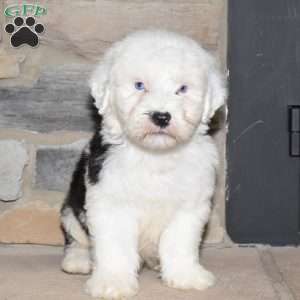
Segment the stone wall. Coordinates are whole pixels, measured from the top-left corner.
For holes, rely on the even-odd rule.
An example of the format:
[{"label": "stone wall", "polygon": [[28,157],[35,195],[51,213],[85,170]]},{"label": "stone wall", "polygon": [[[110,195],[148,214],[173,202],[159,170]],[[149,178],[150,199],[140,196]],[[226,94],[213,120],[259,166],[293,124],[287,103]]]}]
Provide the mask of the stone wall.
[{"label": "stone wall", "polygon": [[[82,148],[90,138],[95,115],[90,103],[89,93],[86,82],[93,65],[113,42],[121,38],[129,32],[146,28],[163,28],[177,31],[193,37],[219,56],[221,62],[225,67],[226,39],[226,0],[190,0],[186,1],[172,0],[165,1],[161,0],[83,0],[63,1],[49,0],[38,2],[49,9],[47,15],[36,19],[45,26],[45,32],[41,35],[40,44],[36,49],[25,45],[15,49],[10,46],[10,37],[4,30],[0,31],[0,197],[0,242],[9,243],[24,243],[61,244],[63,240],[60,230],[58,212],[68,187],[73,168]],[[222,242],[224,234],[224,164],[221,165],[219,180],[214,211],[207,235],[207,242]],[[10,4],[15,4],[15,0],[5,0],[0,2],[0,21],[2,30],[13,19],[3,16],[3,9]],[[217,133],[216,138],[222,157],[224,153],[224,129]]]}]

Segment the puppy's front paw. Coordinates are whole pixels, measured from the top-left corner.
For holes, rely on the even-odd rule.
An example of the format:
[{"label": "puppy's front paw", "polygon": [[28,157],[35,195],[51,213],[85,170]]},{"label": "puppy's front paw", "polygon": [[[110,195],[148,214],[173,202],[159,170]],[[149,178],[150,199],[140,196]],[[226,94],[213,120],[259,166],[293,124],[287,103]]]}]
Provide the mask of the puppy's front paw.
[{"label": "puppy's front paw", "polygon": [[174,270],[166,275],[162,274],[162,278],[165,283],[170,287],[181,289],[192,289],[203,290],[209,287],[214,285],[215,281],[216,281],[214,275],[210,272],[206,270],[201,266],[197,265],[189,268]]},{"label": "puppy's front paw", "polygon": [[126,277],[120,278],[114,277],[96,276],[94,275],[87,281],[85,291],[93,297],[98,297],[104,299],[121,299],[128,298],[133,296],[137,293],[138,289],[138,282],[136,278],[128,277],[127,279]]}]

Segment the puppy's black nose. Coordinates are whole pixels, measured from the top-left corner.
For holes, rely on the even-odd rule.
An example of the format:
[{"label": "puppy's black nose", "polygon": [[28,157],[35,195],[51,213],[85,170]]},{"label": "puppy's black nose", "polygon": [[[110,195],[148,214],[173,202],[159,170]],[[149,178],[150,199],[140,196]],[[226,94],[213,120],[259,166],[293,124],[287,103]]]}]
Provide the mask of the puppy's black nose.
[{"label": "puppy's black nose", "polygon": [[164,128],[168,126],[171,119],[171,114],[168,112],[158,112],[156,111],[151,114],[151,119],[154,124],[162,128]]}]

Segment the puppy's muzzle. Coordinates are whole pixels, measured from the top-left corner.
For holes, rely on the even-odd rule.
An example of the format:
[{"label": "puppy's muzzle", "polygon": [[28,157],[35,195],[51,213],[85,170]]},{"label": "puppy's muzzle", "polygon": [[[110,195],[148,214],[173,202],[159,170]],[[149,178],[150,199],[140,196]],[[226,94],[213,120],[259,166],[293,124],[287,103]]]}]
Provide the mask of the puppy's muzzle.
[{"label": "puppy's muzzle", "polygon": [[168,112],[161,112],[155,111],[150,114],[151,121],[157,126],[161,128],[164,128],[168,126],[170,122],[171,118],[171,114]]}]

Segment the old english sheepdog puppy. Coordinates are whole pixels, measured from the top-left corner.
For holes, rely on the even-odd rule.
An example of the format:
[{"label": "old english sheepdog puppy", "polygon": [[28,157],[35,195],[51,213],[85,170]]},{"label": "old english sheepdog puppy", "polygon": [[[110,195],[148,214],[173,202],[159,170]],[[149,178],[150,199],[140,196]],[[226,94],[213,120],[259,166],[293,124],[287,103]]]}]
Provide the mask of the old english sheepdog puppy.
[{"label": "old english sheepdog puppy", "polygon": [[65,235],[66,243],[62,269],[70,273],[92,273],[86,285],[86,290],[91,296],[112,299],[133,296],[138,290],[138,270],[143,263],[160,272],[162,280],[169,286],[182,289],[205,289],[214,283],[214,276],[199,264],[198,248],[203,230],[209,218],[218,159],[217,151],[211,137],[207,134],[208,124],[215,111],[224,103],[226,92],[223,79],[216,65],[215,59],[197,43],[191,39],[172,32],[154,30],[133,33],[109,49],[90,78],[91,93],[102,120],[97,131],[83,152],[73,176],[69,192],[62,210],[62,225]]}]

